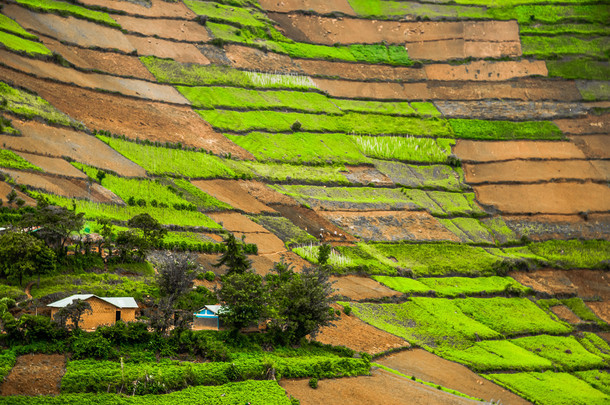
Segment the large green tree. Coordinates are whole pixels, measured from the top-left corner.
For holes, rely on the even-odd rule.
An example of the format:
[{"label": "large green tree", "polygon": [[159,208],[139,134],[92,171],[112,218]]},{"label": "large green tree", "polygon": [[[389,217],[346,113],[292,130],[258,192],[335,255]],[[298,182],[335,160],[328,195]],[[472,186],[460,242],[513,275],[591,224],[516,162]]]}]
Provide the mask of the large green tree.
[{"label": "large green tree", "polygon": [[27,233],[17,232],[7,232],[0,235],[0,273],[4,276],[10,279],[17,280],[21,286],[24,277],[43,274],[51,272],[55,269],[56,259],[54,252],[45,245],[43,241]]},{"label": "large green tree", "polygon": [[127,224],[129,228],[134,228],[140,230],[149,250],[159,247],[167,231],[157,220],[153,218],[147,213],[143,213],[135,216],[130,219]]},{"label": "large green tree", "polygon": [[235,272],[222,276],[222,286],[218,293],[219,299],[223,306],[219,314],[219,319],[235,333],[245,327],[257,323],[265,318],[268,301],[268,291],[261,276],[250,271],[246,271],[242,273]]}]

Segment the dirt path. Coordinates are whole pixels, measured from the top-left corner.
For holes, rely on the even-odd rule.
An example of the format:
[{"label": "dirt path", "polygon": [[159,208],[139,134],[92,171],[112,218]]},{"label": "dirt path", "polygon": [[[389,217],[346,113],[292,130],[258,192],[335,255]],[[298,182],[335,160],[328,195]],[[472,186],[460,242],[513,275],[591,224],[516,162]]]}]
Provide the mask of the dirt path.
[{"label": "dirt path", "polygon": [[31,282],[27,284],[24,290],[25,295],[26,293],[27,299],[31,299],[32,297],[30,291],[31,293],[31,287],[36,283],[35,281],[31,281]]},{"label": "dirt path", "polygon": [[65,371],[65,356],[58,354],[46,355],[48,354],[29,354],[18,357],[15,365],[3,383],[0,387],[0,392],[2,396],[13,395],[58,395],[60,392],[60,385],[61,379]]}]

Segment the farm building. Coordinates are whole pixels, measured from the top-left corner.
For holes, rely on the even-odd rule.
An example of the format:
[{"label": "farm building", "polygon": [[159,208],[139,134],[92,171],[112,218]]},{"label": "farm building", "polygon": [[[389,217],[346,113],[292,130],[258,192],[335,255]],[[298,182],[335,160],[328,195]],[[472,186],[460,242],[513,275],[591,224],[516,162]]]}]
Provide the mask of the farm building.
[{"label": "farm building", "polygon": [[80,326],[84,329],[94,329],[100,326],[113,324],[120,320],[127,322],[135,321],[136,312],[138,305],[133,297],[101,297],[91,294],[77,294],[46,305],[51,308],[51,317],[53,318],[59,309],[65,307],[78,299],[88,302],[92,309],[92,312],[87,312],[83,314]]},{"label": "farm building", "polygon": [[220,327],[220,323],[218,313],[222,307],[222,305],[206,305],[198,311],[194,313],[193,325],[193,329],[214,329],[218,330]]}]

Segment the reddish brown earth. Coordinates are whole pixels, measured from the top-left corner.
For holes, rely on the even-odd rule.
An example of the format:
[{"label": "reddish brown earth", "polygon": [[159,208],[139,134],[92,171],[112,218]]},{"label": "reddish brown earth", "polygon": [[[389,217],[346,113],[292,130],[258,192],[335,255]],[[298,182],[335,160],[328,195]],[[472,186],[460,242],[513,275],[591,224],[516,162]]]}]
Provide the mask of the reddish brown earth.
[{"label": "reddish brown earth", "polygon": [[463,65],[435,64],[424,65],[424,69],[428,80],[438,80],[442,81],[453,80],[494,81],[502,81],[516,78],[539,75],[543,76],[547,76],[548,72],[544,61],[530,61],[526,60],[514,61],[501,61],[497,62],[483,61],[479,60]]},{"label": "reddish brown earth", "polygon": [[608,134],[608,129],[610,126],[610,114],[600,115],[601,116],[594,115],[590,115],[584,118],[568,119],[560,119],[553,122],[564,132],[570,134],[575,134],[579,135],[586,134]]},{"label": "reddish brown earth", "polygon": [[331,277],[330,279],[333,284],[333,288],[336,289],[335,294],[356,301],[371,299],[378,299],[386,297],[401,296],[402,294],[387,287],[368,277],[354,276],[343,276],[339,277],[335,276]]},{"label": "reddish brown earth", "polygon": [[302,11],[314,10],[320,14],[325,14],[337,11],[349,15],[355,15],[355,13],[349,4],[347,0],[334,0],[330,2],[326,0],[260,0],[259,3],[263,8],[269,11],[281,12]]},{"label": "reddish brown earth", "polygon": [[204,65],[210,64],[209,59],[204,56],[195,45],[188,43],[181,43],[168,40],[149,37],[142,37],[134,35],[127,35],[126,37],[135,48],[139,56],[152,55],[161,58],[168,58],[183,63],[194,63]]},{"label": "reddish brown earth", "polygon": [[453,152],[464,162],[489,162],[516,159],[586,159],[585,153],[572,142],[548,141],[484,141],[458,140],[456,144],[453,148]]},{"label": "reddish brown earth", "polygon": [[520,272],[511,272],[509,275],[522,284],[530,287],[537,291],[553,295],[571,295],[575,294],[584,299],[600,298],[606,302],[610,302],[610,276],[607,272],[599,270],[563,270],[544,269],[526,273]]},{"label": "reddish brown earth", "polygon": [[302,405],[343,405],[347,404],[358,405],[438,405],[461,404],[481,404],[475,401],[449,394],[434,388],[426,386],[381,369],[374,369],[369,376],[323,380],[319,381],[317,390],[310,388],[307,379],[295,380],[280,380],[280,385],[286,390],[287,394],[299,399]]},{"label": "reddish brown earth", "polygon": [[559,306],[554,306],[549,309],[561,319],[571,324],[578,324],[584,322],[576,315],[565,305],[557,305]]},{"label": "reddish brown earth", "polygon": [[578,136],[572,136],[570,140],[581,149],[588,158],[610,159],[610,135],[580,135]]},{"label": "reddish brown earth", "polygon": [[80,2],[86,5],[103,7],[113,10],[122,11],[128,14],[150,17],[165,17],[185,19],[193,19],[196,15],[181,2],[168,2],[164,0],[151,0],[152,4],[151,7],[142,6],[128,1],[120,0],[80,0]]},{"label": "reddish brown earth", "polygon": [[425,80],[425,71],[421,68],[395,67],[381,65],[363,64],[357,63],[337,62],[301,59],[296,61],[304,73],[311,76],[334,77],[350,80],[354,80],[358,81],[372,79],[376,79],[386,81],[404,81],[404,82],[421,80]]},{"label": "reddish brown earth", "polygon": [[283,216],[290,220],[295,225],[304,230],[313,236],[319,238],[322,234],[322,240],[329,242],[338,242],[353,241],[356,239],[344,230],[336,226],[331,222],[314,211],[310,209],[298,206],[274,205],[271,207],[279,212]]},{"label": "reddish brown earth", "polygon": [[587,302],[587,306],[601,319],[607,323],[610,323],[610,301],[604,301],[602,302]]},{"label": "reddish brown earth", "polygon": [[593,162],[589,161],[532,161],[512,160],[514,161],[473,164],[463,164],[464,173],[468,184],[514,182],[530,182],[564,180],[582,180],[605,181],[609,180],[610,162],[606,161]]},{"label": "reddish brown earth", "polygon": [[6,15],[15,20],[22,26],[27,29],[44,35],[87,48],[94,47],[112,50],[115,49],[126,53],[130,53],[134,51],[134,47],[123,33],[118,29],[72,17],[64,17],[47,13],[37,13],[15,5],[6,5],[1,12]]},{"label": "reddish brown earth", "polygon": [[225,47],[225,52],[226,56],[234,68],[249,70],[273,72],[286,73],[292,73],[303,74],[301,69],[289,56],[268,52],[253,48],[239,45],[232,44]]},{"label": "reddish brown earth", "polygon": [[25,205],[30,206],[36,206],[36,201],[16,188],[14,186],[3,181],[0,181],[0,199],[3,203],[3,205],[7,205],[13,207],[13,208],[17,206],[15,203],[9,205],[6,197],[13,189],[17,194],[16,202],[19,198],[25,201]]},{"label": "reddish brown earth", "polygon": [[270,232],[264,233],[249,233],[239,232],[232,232],[236,237],[240,239],[245,235],[245,242],[256,244],[258,247],[259,256],[273,256],[269,258],[271,265],[265,267],[270,269],[275,261],[279,261],[280,255],[286,253],[287,250],[282,240]]},{"label": "reddish brown earth", "polygon": [[605,239],[610,231],[610,214],[598,214],[578,215],[531,215],[503,216],[504,220],[511,229],[515,230],[519,234],[527,235],[532,240],[567,239],[581,238],[588,239]]},{"label": "reddish brown earth", "polygon": [[468,395],[488,401],[494,400],[506,404],[526,404],[530,403],[520,397],[474,373],[464,366],[441,358],[422,349],[412,349],[387,356],[375,361],[378,363],[409,376],[414,376],[422,380],[432,382],[447,388],[453,389]]},{"label": "reddish brown earth", "polygon": [[124,30],[137,33],[146,36],[155,36],[166,39],[189,42],[206,42],[211,39],[205,27],[193,21],[189,21],[170,19],[162,19],[156,18],[152,24],[150,18],[140,18],[131,16],[119,15],[112,15],[112,18],[119,23]]},{"label": "reddish brown earth", "polygon": [[88,177],[82,172],[63,159],[49,157],[22,152],[17,152],[17,154],[36,166],[42,169],[46,173],[70,177],[74,177],[84,179]]},{"label": "reddish brown earth", "polygon": [[35,121],[24,121],[13,119],[12,124],[20,130],[23,136],[19,137],[0,135],[0,142],[8,148],[18,151],[22,151],[56,157],[67,156],[77,161],[93,166],[113,171],[122,176],[146,177],[146,171],[134,163],[130,161],[93,136],[70,129],[51,126]]},{"label": "reddish brown earth", "polygon": [[529,213],[536,214],[540,213],[553,214],[577,214],[583,212],[605,212],[610,210],[610,189],[606,184],[586,183],[545,183],[541,184],[526,184],[510,185],[506,184],[494,185],[482,185],[474,187],[478,203],[485,205],[490,205],[504,213]]},{"label": "reddish brown earth", "polygon": [[157,101],[179,104],[190,105],[189,101],[185,98],[172,86],[159,84],[135,79],[123,78],[96,73],[84,73],[49,62],[23,57],[0,49],[0,57],[6,66],[37,77],[73,84],[82,87],[92,89],[101,89],[105,91],[119,93],[123,95]]},{"label": "reddish brown earth", "polygon": [[19,356],[15,365],[0,388],[1,395],[5,396],[12,395],[56,395],[60,394],[60,385],[61,379],[65,371],[65,359],[64,355],[56,354],[29,354],[27,355]]},{"label": "reddish brown earth", "polygon": [[254,222],[244,215],[236,212],[220,212],[218,213],[208,213],[207,215],[215,221],[223,226],[227,230],[232,232],[234,231],[238,231],[246,233],[270,233],[265,228]]},{"label": "reddish brown earth", "polygon": [[245,192],[241,185],[242,181],[232,180],[196,180],[191,182],[203,191],[226,203],[239,210],[249,213],[274,212],[273,210],[255,198]]},{"label": "reddish brown earth", "polygon": [[338,211],[327,212],[321,211],[318,213],[339,227],[348,231],[353,234],[366,240],[383,241],[413,240],[422,241],[433,241],[446,240],[459,242],[458,238],[444,227],[438,220],[425,211],[370,211],[366,212]]},{"label": "reddish brown earth", "polygon": [[242,181],[238,184],[243,190],[263,204],[279,204],[291,206],[292,205],[298,205],[298,203],[293,199],[272,189],[263,183],[256,181]]},{"label": "reddish brown earth", "polygon": [[93,50],[63,44],[49,37],[41,36],[40,39],[50,50],[59,54],[69,62],[82,69],[99,71],[113,75],[132,77],[152,81],[156,81],[155,77],[151,74],[136,56],[126,55],[118,53]]},{"label": "reddish brown earth", "polygon": [[153,141],[179,143],[212,151],[217,154],[229,153],[241,159],[252,159],[251,155],[214,130],[193,111],[188,107],[133,99],[42,80],[0,67],[0,80],[7,81],[35,92],[54,106],[71,117],[82,122],[90,128],[109,130],[111,133],[124,134],[130,138],[146,139]]}]

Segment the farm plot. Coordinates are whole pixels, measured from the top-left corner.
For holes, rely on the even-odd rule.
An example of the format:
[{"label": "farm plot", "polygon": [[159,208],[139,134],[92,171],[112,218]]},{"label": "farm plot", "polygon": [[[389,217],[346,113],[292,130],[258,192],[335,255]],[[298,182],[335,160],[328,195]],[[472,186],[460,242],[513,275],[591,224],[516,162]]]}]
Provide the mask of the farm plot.
[{"label": "farm plot", "polygon": [[[428,80],[456,80],[479,81],[501,81],[532,76],[547,76],[548,71],[544,61],[530,61],[526,60],[512,61],[493,61],[477,60],[464,65],[440,64],[428,64],[424,66],[425,73]],[[520,27],[521,31],[524,28]]]},{"label": "farm plot", "polygon": [[95,8],[95,6],[102,6],[110,10],[122,12],[132,15],[148,17],[160,17],[184,19],[190,20],[194,18],[195,14],[182,3],[171,3],[167,4],[164,2],[156,0],[152,0],[146,4],[131,2],[125,2],[121,0],[82,0],[81,3],[90,7]]},{"label": "farm plot", "polygon": [[590,384],[594,388],[605,393],[605,394],[610,395],[610,373],[605,370],[591,370],[587,371],[576,372],[572,374],[574,375]]},{"label": "farm plot", "polygon": [[372,158],[390,160],[394,159],[404,161],[432,163],[446,163],[451,152],[451,146],[455,144],[455,140],[451,139],[439,138],[435,139],[429,138],[417,138],[410,136],[403,137],[395,136],[351,136],[352,141],[356,144],[362,153],[367,156]]},{"label": "farm plot", "polygon": [[41,168],[31,163],[23,157],[17,154],[10,150],[0,149],[0,167],[7,168],[11,168],[21,170],[26,170],[43,171]]},{"label": "farm plot", "polygon": [[61,15],[68,15],[110,26],[120,28],[120,25],[106,13],[85,8],[78,5],[52,0],[16,0],[17,3],[27,8],[39,11],[51,13],[57,13]]},{"label": "farm plot", "polygon": [[454,152],[463,162],[487,162],[502,161],[516,159],[554,159],[558,160],[579,159],[584,159],[585,155],[581,149],[572,142],[530,141],[489,141],[485,142],[466,140],[458,140],[454,148]]},{"label": "farm plot", "polygon": [[4,47],[13,52],[25,54],[32,56],[51,56],[52,52],[45,46],[41,43],[2,31],[0,31],[0,42]]},{"label": "farm plot", "polygon": [[[29,168],[29,169],[45,171],[44,172],[61,176],[81,178],[86,178],[86,175],[76,169],[65,160],[61,159],[22,152],[17,152],[18,155],[37,167]],[[20,169],[28,169],[28,167],[14,167]],[[3,152],[7,152],[9,151],[0,150],[0,157]],[[0,166],[9,167],[4,165],[2,162]]]},{"label": "farm plot", "polygon": [[[296,204],[291,200],[293,204],[287,204],[287,201],[278,203],[273,203],[272,208],[300,228],[304,230],[311,235],[323,241],[329,242],[334,241],[353,241],[354,237],[349,233],[336,226],[328,220],[314,211]],[[276,194],[287,199],[290,198],[276,192]]]},{"label": "farm plot", "polygon": [[399,296],[400,294],[368,277],[356,276],[346,275],[348,276],[332,276],[330,279],[335,289],[335,294],[339,297],[345,297],[351,300],[357,301],[371,299],[379,299],[385,297]]},{"label": "farm plot", "polygon": [[0,13],[0,30],[13,34],[15,34],[20,37],[27,39],[37,40],[37,36],[28,32],[16,22],[10,18]]},{"label": "farm plot", "polygon": [[531,215],[503,216],[506,226],[517,234],[526,236],[532,240],[540,241],[554,239],[574,239],[578,238],[591,239],[603,239],[608,232],[607,214],[589,215],[586,219],[579,215]]},{"label": "farm plot", "polygon": [[239,210],[250,213],[256,214],[264,212],[273,212],[273,210],[266,205],[247,193],[245,189],[246,185],[242,182],[238,181],[224,180],[198,180],[191,183],[203,191],[211,195],[215,198]]},{"label": "farm plot", "polygon": [[374,167],[362,165],[364,166],[346,166],[346,173],[342,173],[349,182],[356,185],[369,185],[390,187],[395,185],[389,178]]},{"label": "farm plot", "polygon": [[249,216],[254,222],[262,226],[282,240],[287,245],[297,245],[317,242],[317,239],[305,231],[293,224],[291,221],[284,217],[280,216],[256,215],[257,216]]},{"label": "farm plot", "polygon": [[533,253],[544,257],[553,263],[555,267],[572,268],[603,268],[605,262],[610,256],[610,243],[606,240],[568,240],[564,241],[560,240],[554,240],[538,243],[533,243],[527,246]]},{"label": "farm plot", "polygon": [[206,42],[211,39],[209,34],[203,26],[194,21],[189,21],[170,19],[156,18],[153,26],[148,18],[120,15],[113,16],[121,26],[123,30],[134,33],[140,34],[146,37],[151,37],[167,39],[183,42]]},{"label": "farm plot", "polygon": [[461,191],[468,190],[471,188],[464,182],[464,174],[461,168],[454,168],[447,165],[418,165],[406,164],[399,162],[375,160],[372,162],[378,170],[389,177],[394,183],[405,187],[412,188],[438,189],[446,191]]},{"label": "farm plot", "polygon": [[482,222],[474,218],[465,218],[444,219],[439,219],[439,222],[458,237],[460,241],[465,243],[486,244],[495,244],[495,237],[491,230],[486,227]]}]

